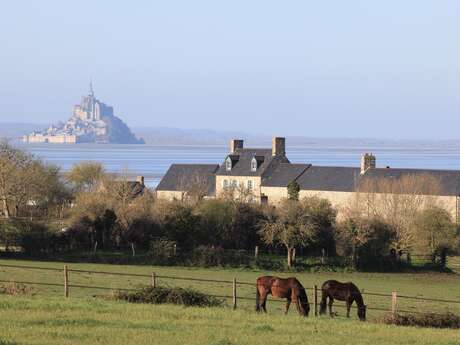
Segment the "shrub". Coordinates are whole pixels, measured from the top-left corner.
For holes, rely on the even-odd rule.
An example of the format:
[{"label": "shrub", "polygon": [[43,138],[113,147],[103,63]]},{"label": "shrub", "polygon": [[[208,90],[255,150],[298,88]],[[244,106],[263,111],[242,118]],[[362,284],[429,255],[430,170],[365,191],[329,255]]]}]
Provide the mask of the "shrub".
[{"label": "shrub", "polygon": [[244,250],[224,250],[223,248],[219,247],[199,246],[191,252],[189,259],[190,263],[193,265],[208,267],[211,266],[231,266],[235,267],[240,266],[249,266],[251,263],[252,256],[248,255]]},{"label": "shrub", "polygon": [[223,301],[211,296],[202,293],[192,289],[160,287],[152,287],[148,286],[134,292],[127,292],[115,291],[109,298],[111,299],[127,301],[131,303],[141,303],[162,304],[167,303],[188,306],[213,307],[223,305]]},{"label": "shrub", "polygon": [[416,326],[421,327],[444,328],[452,328],[456,329],[460,328],[460,316],[448,312],[443,314],[431,313],[409,314],[398,314],[394,315],[390,313],[385,315],[381,320],[384,324],[391,324],[403,326]]},{"label": "shrub", "polygon": [[167,259],[172,257],[175,253],[175,247],[176,245],[175,241],[171,241],[166,239],[157,239],[151,243],[151,253],[154,258],[161,259]]},{"label": "shrub", "polygon": [[26,285],[17,283],[13,281],[11,282],[0,285],[0,294],[3,294],[15,296],[33,296],[34,294],[33,288]]},{"label": "shrub", "polygon": [[19,245],[21,246],[25,253],[31,254],[35,254],[50,251],[53,246],[55,232],[49,229],[46,225],[39,223],[33,222],[29,222],[31,223],[24,224],[19,241]]}]

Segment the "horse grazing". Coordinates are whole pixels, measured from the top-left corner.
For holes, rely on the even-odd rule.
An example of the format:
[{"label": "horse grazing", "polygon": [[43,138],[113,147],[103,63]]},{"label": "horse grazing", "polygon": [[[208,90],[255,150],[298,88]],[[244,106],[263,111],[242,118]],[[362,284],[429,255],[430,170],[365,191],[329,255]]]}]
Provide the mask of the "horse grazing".
[{"label": "horse grazing", "polygon": [[324,314],[326,311],[327,298],[329,298],[329,312],[331,317],[335,316],[332,311],[332,305],[335,299],[346,302],[347,312],[347,317],[350,317],[350,309],[353,302],[356,302],[358,309],[357,315],[361,321],[365,321],[366,317],[366,307],[364,304],[362,296],[357,286],[350,282],[344,283],[339,282],[335,280],[329,280],[324,282],[321,288],[322,292],[322,297],[320,307],[320,314]]},{"label": "horse grazing", "polygon": [[262,276],[257,279],[256,288],[256,311],[259,312],[262,310],[267,313],[266,306],[267,297],[270,293],[274,297],[287,299],[285,314],[287,314],[292,300],[295,304],[300,315],[304,316],[308,316],[310,308],[305,290],[299,281],[295,277],[285,278],[287,279],[271,276]]}]

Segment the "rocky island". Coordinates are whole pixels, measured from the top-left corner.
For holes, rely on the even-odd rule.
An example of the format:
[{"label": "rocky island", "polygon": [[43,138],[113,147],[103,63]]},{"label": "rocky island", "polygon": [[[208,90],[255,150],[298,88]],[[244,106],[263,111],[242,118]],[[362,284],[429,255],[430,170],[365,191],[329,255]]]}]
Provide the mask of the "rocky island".
[{"label": "rocky island", "polygon": [[71,144],[82,143],[102,143],[125,144],[144,144],[143,139],[137,139],[126,124],[118,117],[114,115],[113,107],[107,105],[95,98],[91,82],[88,95],[83,96],[80,104],[74,106],[72,116],[67,122],[54,125],[43,131],[35,131],[28,135],[23,136],[22,141],[28,143],[67,143]]}]

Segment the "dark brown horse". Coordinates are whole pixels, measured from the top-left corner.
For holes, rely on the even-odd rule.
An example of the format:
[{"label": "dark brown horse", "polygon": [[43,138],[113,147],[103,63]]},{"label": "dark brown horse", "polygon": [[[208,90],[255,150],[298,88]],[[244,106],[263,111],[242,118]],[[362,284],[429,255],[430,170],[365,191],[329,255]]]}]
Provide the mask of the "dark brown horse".
[{"label": "dark brown horse", "polygon": [[332,306],[335,299],[346,302],[347,312],[347,317],[350,317],[350,309],[353,302],[356,302],[358,310],[358,316],[361,321],[365,321],[366,317],[366,307],[364,304],[362,296],[357,286],[350,282],[344,283],[339,282],[335,280],[329,280],[324,282],[321,288],[322,292],[322,298],[320,306],[320,314],[324,314],[326,311],[327,298],[329,298],[329,312],[331,317],[333,317]]},{"label": "dark brown horse", "polygon": [[266,313],[266,303],[268,295],[270,294],[274,297],[279,298],[286,298],[287,302],[285,312],[287,315],[291,301],[295,303],[298,311],[302,316],[308,316],[310,308],[305,290],[299,281],[295,277],[285,278],[287,279],[270,276],[262,276],[257,279],[256,304],[256,311],[260,312],[262,310]]}]

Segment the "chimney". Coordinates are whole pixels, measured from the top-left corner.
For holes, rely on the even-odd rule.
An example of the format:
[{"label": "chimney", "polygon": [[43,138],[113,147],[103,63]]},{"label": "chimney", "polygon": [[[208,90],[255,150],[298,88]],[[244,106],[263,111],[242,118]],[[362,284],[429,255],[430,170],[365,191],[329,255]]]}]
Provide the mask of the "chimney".
[{"label": "chimney", "polygon": [[144,185],[144,176],[137,176],[136,178],[136,182],[140,183],[143,187]]},{"label": "chimney", "polygon": [[244,141],[240,139],[232,139],[230,142],[230,153],[234,153],[239,149],[243,149],[243,145]]},{"label": "chimney", "polygon": [[375,168],[376,166],[376,158],[373,154],[367,153],[365,153],[361,158],[361,174],[363,174],[369,169]]},{"label": "chimney", "polygon": [[285,156],[285,138],[283,137],[273,137],[272,142],[272,156]]}]

